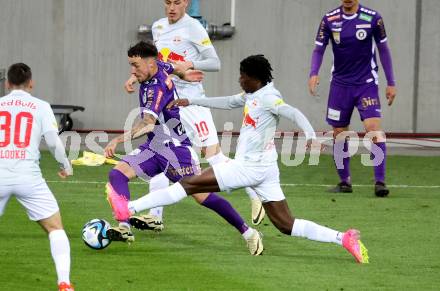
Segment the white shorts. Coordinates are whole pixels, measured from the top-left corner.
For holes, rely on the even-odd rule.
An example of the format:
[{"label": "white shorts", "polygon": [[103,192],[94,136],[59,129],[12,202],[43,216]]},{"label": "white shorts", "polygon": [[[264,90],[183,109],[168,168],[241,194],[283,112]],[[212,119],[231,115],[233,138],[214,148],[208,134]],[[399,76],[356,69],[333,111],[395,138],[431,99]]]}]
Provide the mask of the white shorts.
[{"label": "white shorts", "polygon": [[240,188],[251,187],[257,194],[262,202],[280,201],[286,199],[280,185],[279,174],[279,170],[276,164],[269,166],[252,166],[236,160],[232,159],[225,162],[213,165],[212,167],[214,171],[219,186],[222,191],[228,191]]},{"label": "white shorts", "polygon": [[13,194],[21,205],[22,204],[27,211],[27,214],[30,220],[37,221],[48,218],[58,212],[59,208],[56,200],[54,196],[44,180],[42,178],[40,181],[28,184],[6,185],[0,185],[0,216],[3,215],[4,210],[9,199]]},{"label": "white shorts", "polygon": [[217,132],[215,125],[213,121],[210,109],[208,108],[195,105],[191,105],[187,107],[180,108],[180,114],[181,120],[185,128],[187,135],[193,144],[198,147],[205,147],[217,144],[219,143]]}]

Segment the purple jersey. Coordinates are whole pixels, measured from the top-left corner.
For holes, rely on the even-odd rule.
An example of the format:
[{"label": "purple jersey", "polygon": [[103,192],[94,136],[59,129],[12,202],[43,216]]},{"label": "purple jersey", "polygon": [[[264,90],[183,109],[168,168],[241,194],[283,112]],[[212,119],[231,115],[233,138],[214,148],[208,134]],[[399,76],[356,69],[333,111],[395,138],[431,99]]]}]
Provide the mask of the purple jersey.
[{"label": "purple jersey", "polygon": [[184,127],[180,120],[179,107],[174,107],[168,110],[166,107],[171,101],[175,99],[175,88],[173,83],[167,72],[171,73],[173,69],[172,65],[158,61],[158,71],[151,79],[141,83],[139,91],[139,98],[141,113],[141,118],[146,113],[150,114],[157,119],[155,127],[153,131],[147,134],[147,141],[141,147],[145,148],[148,147],[154,150],[160,149],[166,143],[171,142],[177,145],[191,146],[191,143],[185,132]]},{"label": "purple jersey", "polygon": [[316,38],[316,45],[325,47],[331,39],[334,56],[334,62],[332,70],[332,81],[340,85],[350,86],[355,85],[363,85],[369,83],[378,84],[378,70],[373,39],[378,43],[386,42],[387,38],[383,20],[379,13],[363,6],[359,6],[358,12],[352,15],[343,14],[342,6],[326,14],[322,20]]}]

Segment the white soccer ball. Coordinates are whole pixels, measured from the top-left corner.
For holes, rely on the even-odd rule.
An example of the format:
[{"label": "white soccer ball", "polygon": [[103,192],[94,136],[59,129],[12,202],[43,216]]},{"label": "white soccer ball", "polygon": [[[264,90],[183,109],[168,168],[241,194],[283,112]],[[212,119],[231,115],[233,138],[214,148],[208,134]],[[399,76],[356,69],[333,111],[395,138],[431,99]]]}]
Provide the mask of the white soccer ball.
[{"label": "white soccer ball", "polygon": [[110,227],[110,224],[106,220],[100,219],[92,219],[83,226],[82,233],[82,238],[86,245],[91,248],[96,250],[100,250],[106,248],[111,242],[107,235],[107,231]]}]

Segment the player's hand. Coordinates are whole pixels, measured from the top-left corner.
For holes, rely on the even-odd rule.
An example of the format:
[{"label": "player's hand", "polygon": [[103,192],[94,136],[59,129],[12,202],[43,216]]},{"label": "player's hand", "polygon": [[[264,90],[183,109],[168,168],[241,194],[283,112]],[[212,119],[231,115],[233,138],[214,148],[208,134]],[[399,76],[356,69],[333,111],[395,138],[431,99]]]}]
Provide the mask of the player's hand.
[{"label": "player's hand", "polygon": [[187,70],[189,71],[185,71],[182,77],[183,80],[190,82],[201,82],[204,78],[204,74],[202,71],[198,70]]},{"label": "player's hand", "polygon": [[134,86],[133,86],[137,81],[137,80],[136,76],[132,74],[128,80],[125,83],[124,87],[127,92],[131,94],[131,93],[135,92]]},{"label": "player's hand", "polygon": [[190,103],[188,99],[177,99],[172,101],[167,105],[167,109],[169,109],[173,107],[185,107],[190,105]]},{"label": "player's hand", "polygon": [[114,156],[116,152],[117,143],[115,140],[111,140],[108,145],[105,147],[104,152],[106,158],[110,158],[114,157]]},{"label": "player's hand", "polygon": [[58,176],[63,179],[65,179],[69,176],[70,176],[74,174],[71,172],[66,171],[65,169],[61,169],[58,173]]},{"label": "player's hand", "polygon": [[396,87],[394,86],[387,86],[386,91],[386,97],[388,101],[388,105],[391,106],[393,103],[396,96]]},{"label": "player's hand", "polygon": [[311,76],[308,82],[309,92],[312,96],[317,96],[317,88],[319,84],[319,76],[317,75],[313,76]]}]

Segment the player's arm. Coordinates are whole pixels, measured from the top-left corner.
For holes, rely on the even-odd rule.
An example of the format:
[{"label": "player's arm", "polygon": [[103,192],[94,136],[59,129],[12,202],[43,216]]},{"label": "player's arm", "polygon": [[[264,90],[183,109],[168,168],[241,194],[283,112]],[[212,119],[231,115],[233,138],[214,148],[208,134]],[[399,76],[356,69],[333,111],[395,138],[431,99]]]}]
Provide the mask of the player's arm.
[{"label": "player's arm", "polygon": [[392,105],[393,101],[396,96],[396,90],[392,59],[390,50],[387,43],[387,36],[383,19],[379,14],[377,14],[374,25],[373,29],[373,33],[376,43],[378,49],[379,55],[387,81],[386,96],[388,101],[388,105]]},{"label": "player's arm", "polygon": [[68,176],[73,175],[73,170],[71,164],[66,155],[64,146],[61,140],[58,135],[58,128],[54,113],[49,104],[46,104],[45,113],[44,111],[41,123],[43,136],[46,142],[48,148],[52,155],[60,165],[60,170],[58,174],[61,178],[65,178]]},{"label": "player's arm", "polygon": [[168,108],[175,107],[185,107],[191,105],[197,105],[210,108],[229,110],[236,108],[243,107],[245,103],[245,98],[244,93],[235,95],[222,97],[197,98],[192,100],[184,99],[178,99],[174,100],[167,105]]},{"label": "player's arm", "polygon": [[151,114],[144,113],[143,117],[138,121],[134,125],[131,130],[127,131],[111,140],[104,150],[106,158],[113,157],[116,152],[116,148],[118,144],[123,143],[130,140],[134,140],[139,138],[145,135],[153,130],[156,122],[156,117]]},{"label": "player's arm", "polygon": [[313,51],[312,55],[308,85],[310,94],[316,97],[317,93],[317,87],[319,84],[319,71],[324,57],[325,51],[329,41],[330,37],[330,31],[326,22],[325,18],[323,18],[320,24],[315,41],[315,47]]},{"label": "player's arm", "polygon": [[176,75],[183,80],[190,82],[201,82],[203,79],[204,75],[202,71],[200,70],[191,68],[184,63],[186,62],[165,63],[167,62],[157,61],[158,65],[158,67],[162,69],[168,74],[172,74]]},{"label": "player's arm", "polygon": [[285,118],[296,124],[304,133],[307,141],[311,140],[316,139],[316,135],[314,130],[310,122],[301,111],[294,107],[290,105],[285,103],[280,97],[273,95],[265,97],[265,107],[269,110],[274,114]]},{"label": "player's arm", "polygon": [[201,57],[199,60],[195,60],[191,61],[181,62],[183,64],[189,69],[198,70],[208,72],[218,72],[221,68],[221,64],[220,60],[205,28],[204,28],[198,23],[194,23],[190,29],[189,39],[197,50]]},{"label": "player's arm", "polygon": [[311,124],[304,114],[301,111],[294,107],[290,105],[286,104],[279,106],[278,113],[278,115],[283,117],[297,124],[300,129],[304,132],[307,141],[311,140],[316,139],[316,135],[314,130]]},{"label": "player's arm", "polygon": [[65,178],[68,176],[73,175],[73,170],[71,164],[66,155],[64,146],[61,140],[58,135],[58,131],[48,131],[43,135],[48,148],[52,155],[60,165],[60,170],[58,174],[61,178]]}]

